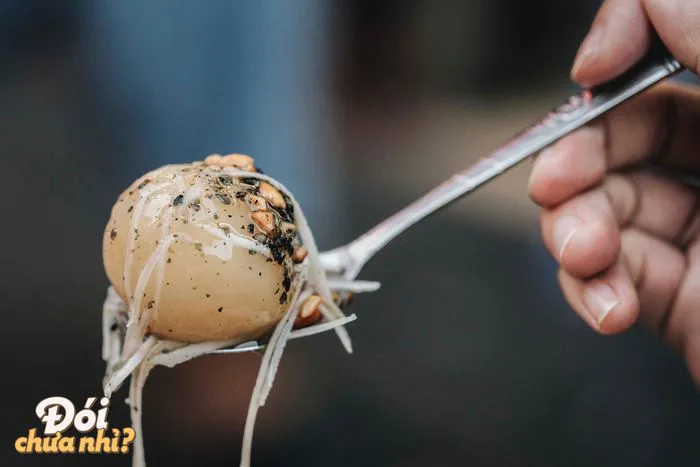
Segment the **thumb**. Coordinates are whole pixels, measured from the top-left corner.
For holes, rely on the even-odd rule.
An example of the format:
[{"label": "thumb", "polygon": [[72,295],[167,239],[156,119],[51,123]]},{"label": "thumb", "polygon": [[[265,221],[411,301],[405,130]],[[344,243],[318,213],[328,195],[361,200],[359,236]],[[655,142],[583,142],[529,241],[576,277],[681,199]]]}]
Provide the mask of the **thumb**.
[{"label": "thumb", "polygon": [[700,18],[697,0],[668,0],[660,2],[655,0],[606,0],[597,15],[586,38],[578,51],[571,74],[573,80],[584,86],[593,86],[614,78],[624,72],[643,56],[649,47],[652,31],[654,28],[671,53],[687,68],[697,73],[698,69],[697,57],[700,53]]}]

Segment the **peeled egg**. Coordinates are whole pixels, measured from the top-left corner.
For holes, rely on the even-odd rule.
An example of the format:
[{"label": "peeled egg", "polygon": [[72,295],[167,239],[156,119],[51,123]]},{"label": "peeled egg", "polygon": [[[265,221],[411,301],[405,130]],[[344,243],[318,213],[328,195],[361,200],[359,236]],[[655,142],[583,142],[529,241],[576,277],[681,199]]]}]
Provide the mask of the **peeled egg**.
[{"label": "peeled egg", "polygon": [[237,167],[231,161],[244,164],[244,170],[253,170],[252,159],[237,155],[209,157],[205,162],[164,166],[145,175],[133,183],[119,198],[113,208],[103,237],[103,259],[107,275],[114,289],[135,314],[149,316],[147,333],[165,339],[191,343],[235,339],[254,339],[270,331],[289,307],[294,285],[294,249],[297,244],[293,213],[288,198],[271,186],[253,177],[231,176],[226,167]]}]

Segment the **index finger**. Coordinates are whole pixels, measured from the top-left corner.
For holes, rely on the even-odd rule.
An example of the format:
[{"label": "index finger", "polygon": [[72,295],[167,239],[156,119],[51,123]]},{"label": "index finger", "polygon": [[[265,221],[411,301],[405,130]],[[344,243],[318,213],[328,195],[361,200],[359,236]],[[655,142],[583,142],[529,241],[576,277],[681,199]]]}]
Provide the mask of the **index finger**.
[{"label": "index finger", "polygon": [[581,192],[599,184],[608,172],[648,162],[666,165],[677,169],[698,170],[700,166],[700,93],[695,86],[672,83],[664,83],[633,100],[611,111],[590,125],[564,138],[542,152],[535,161],[530,177],[529,192],[533,200],[543,206],[554,206]]},{"label": "index finger", "polygon": [[606,0],[598,12],[589,32],[579,50],[571,72],[572,79],[584,86],[597,85],[614,78],[628,69],[646,53],[654,30],[675,57],[690,70],[700,74],[700,19],[697,0]]}]

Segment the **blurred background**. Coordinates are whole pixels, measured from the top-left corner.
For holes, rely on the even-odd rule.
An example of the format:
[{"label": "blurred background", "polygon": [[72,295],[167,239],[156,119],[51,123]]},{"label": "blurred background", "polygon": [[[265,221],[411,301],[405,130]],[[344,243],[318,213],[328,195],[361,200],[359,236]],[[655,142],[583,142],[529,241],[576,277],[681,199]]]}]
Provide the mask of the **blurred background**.
[{"label": "blurred background", "polygon": [[[149,1],[123,0],[116,2],[0,0],[0,192],[3,202],[0,237],[5,246],[0,263],[3,377],[0,466],[131,465],[124,456],[21,456],[12,451],[14,440],[39,424],[33,409],[43,398],[61,394],[78,402],[101,392],[100,319],[107,281],[102,268],[101,236],[113,202],[132,181],[152,167],[201,158],[213,152],[244,152],[296,193],[323,249],[347,242],[504,141],[576,89],[567,78],[571,62],[598,6],[598,1],[440,0]],[[595,335],[567,307],[557,289],[554,266],[538,239],[535,209],[526,192],[528,163],[404,234],[371,262],[361,277],[383,282],[380,292],[358,298],[352,309],[360,318],[349,327],[356,351],[348,357],[331,333],[289,345],[270,401],[259,416],[253,454],[253,466],[368,466],[399,467],[512,466],[691,466],[700,460],[700,399],[679,358],[639,329],[611,339]],[[260,356],[208,356],[172,369],[156,368],[146,386],[144,425],[149,466],[228,466],[237,465],[246,410]],[[129,424],[124,389],[114,397],[109,421],[117,428]]]}]

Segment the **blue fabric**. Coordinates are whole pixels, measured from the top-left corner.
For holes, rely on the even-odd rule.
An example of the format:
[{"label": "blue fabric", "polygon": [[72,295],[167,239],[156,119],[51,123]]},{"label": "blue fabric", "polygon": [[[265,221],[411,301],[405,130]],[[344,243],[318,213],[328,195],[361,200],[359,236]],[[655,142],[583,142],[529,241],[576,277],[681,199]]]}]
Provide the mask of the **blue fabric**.
[{"label": "blue fabric", "polygon": [[108,91],[106,104],[117,111],[116,122],[134,129],[122,167],[137,174],[164,164],[200,159],[211,153],[241,152],[255,156],[258,166],[288,186],[297,196],[312,221],[331,214],[334,199],[333,164],[324,127],[325,53],[329,41],[326,27],[324,2],[320,0],[282,1],[252,1],[208,0],[201,2],[161,0],[157,1],[122,0],[94,3],[86,20],[95,73]]}]

